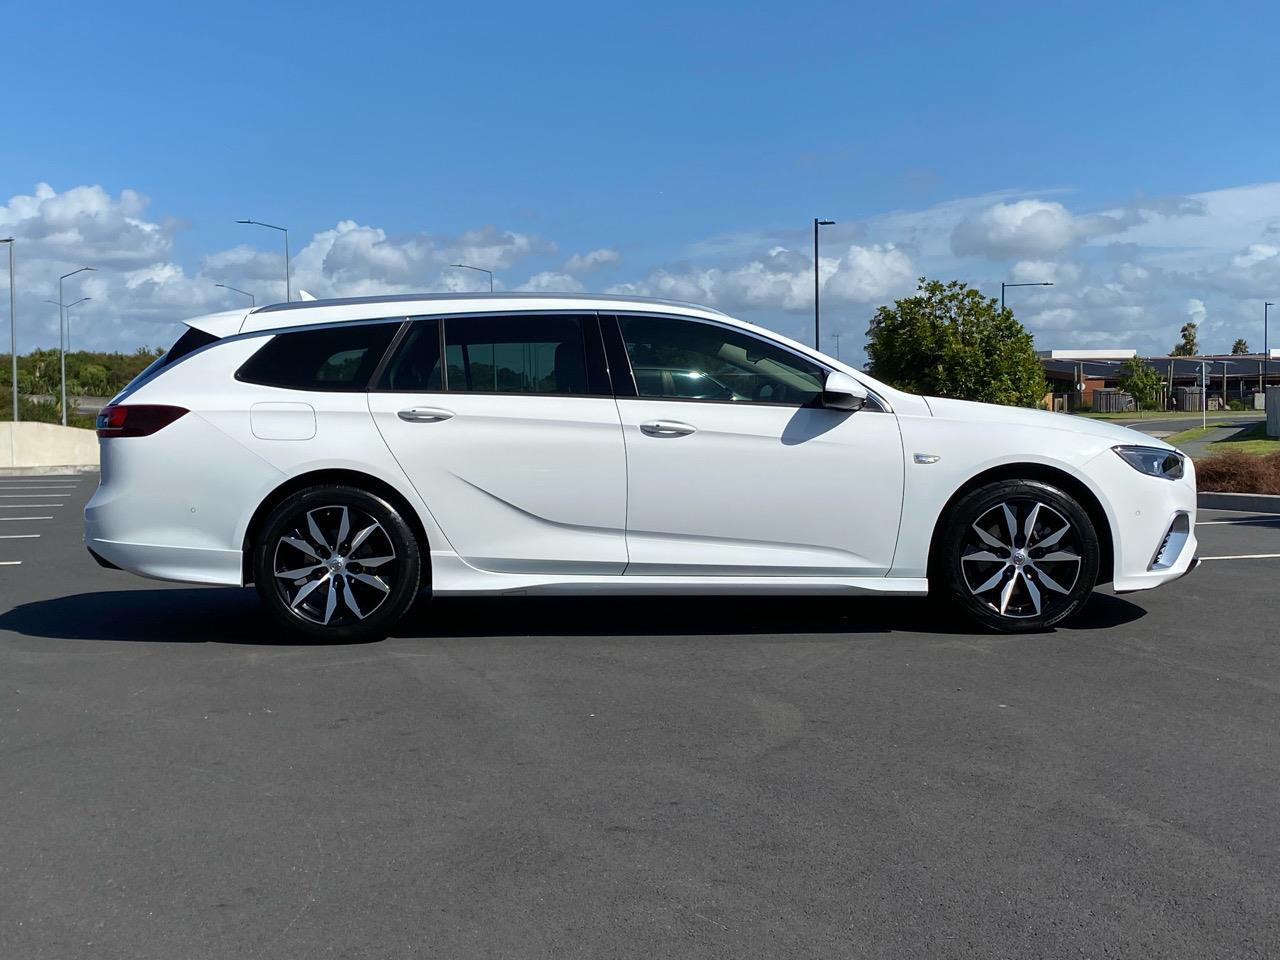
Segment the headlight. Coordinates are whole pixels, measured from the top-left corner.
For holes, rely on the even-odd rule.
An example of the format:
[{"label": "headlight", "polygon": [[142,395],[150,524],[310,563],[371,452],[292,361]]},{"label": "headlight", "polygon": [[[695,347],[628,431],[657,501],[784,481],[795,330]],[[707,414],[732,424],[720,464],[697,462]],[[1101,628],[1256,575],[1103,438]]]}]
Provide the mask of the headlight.
[{"label": "headlight", "polygon": [[1173,480],[1182,478],[1184,474],[1184,456],[1178,452],[1166,449],[1140,446],[1116,446],[1111,449],[1137,471],[1148,475]]}]

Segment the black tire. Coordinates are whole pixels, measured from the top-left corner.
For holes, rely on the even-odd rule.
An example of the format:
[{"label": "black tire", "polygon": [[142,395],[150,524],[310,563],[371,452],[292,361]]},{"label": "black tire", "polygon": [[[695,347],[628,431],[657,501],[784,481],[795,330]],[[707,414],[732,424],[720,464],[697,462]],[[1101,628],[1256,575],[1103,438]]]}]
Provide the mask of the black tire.
[{"label": "black tire", "polygon": [[952,602],[976,623],[992,630],[1009,633],[1045,631],[1077,613],[1089,598],[1097,579],[1101,554],[1097,534],[1087,512],[1069,495],[1047,483],[1025,480],[998,481],[967,494],[950,510],[935,559],[935,575],[942,579]]},{"label": "black tire", "polygon": [[[400,513],[384,499],[358,487],[325,483],[290,494],[269,514],[252,549],[254,581],[261,600],[273,617],[291,632],[324,642],[355,642],[382,639],[413,605],[421,580],[421,552],[415,535]],[[298,575],[280,577],[282,571]]]}]

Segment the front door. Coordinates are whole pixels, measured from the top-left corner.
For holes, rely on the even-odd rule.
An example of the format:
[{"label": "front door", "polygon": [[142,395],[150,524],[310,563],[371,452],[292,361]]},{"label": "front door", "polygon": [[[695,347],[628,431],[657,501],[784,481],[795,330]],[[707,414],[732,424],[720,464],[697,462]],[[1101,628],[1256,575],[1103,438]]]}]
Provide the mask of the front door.
[{"label": "front door", "polygon": [[824,408],[819,402],[826,369],[804,356],[735,327],[685,318],[622,315],[602,318],[607,336],[620,336],[634,374],[636,396],[617,399],[628,454],[628,575],[785,576],[883,576],[892,564],[902,506],[904,470],[902,444],[895,415],[870,405],[855,414]]},{"label": "front door", "polygon": [[474,567],[497,572],[584,574],[621,574],[625,566],[626,461],[617,408],[610,394],[595,316],[530,314],[415,319],[369,394],[370,409],[380,432],[448,539],[453,550]]}]

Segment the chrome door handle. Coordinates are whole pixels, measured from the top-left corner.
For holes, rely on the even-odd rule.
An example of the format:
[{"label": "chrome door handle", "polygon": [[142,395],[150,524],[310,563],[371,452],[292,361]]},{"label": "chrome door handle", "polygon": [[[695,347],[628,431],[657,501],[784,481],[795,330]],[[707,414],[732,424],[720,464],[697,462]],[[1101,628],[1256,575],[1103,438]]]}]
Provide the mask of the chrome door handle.
[{"label": "chrome door handle", "polygon": [[454,416],[453,412],[442,408],[417,407],[398,411],[397,416],[402,420],[413,423],[430,423],[448,420]]},{"label": "chrome door handle", "polygon": [[640,424],[640,430],[647,435],[658,437],[670,437],[690,435],[696,432],[696,428],[689,424],[677,421],[655,420],[657,421],[648,421]]}]

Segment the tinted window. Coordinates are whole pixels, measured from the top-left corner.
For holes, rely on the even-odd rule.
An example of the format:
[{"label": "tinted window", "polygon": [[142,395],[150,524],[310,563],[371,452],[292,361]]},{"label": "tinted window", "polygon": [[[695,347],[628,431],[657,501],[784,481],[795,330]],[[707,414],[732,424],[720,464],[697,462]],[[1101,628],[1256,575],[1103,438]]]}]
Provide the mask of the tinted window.
[{"label": "tinted window", "polygon": [[387,365],[377,386],[378,390],[409,392],[433,392],[444,389],[439,340],[440,324],[437,319],[419,319],[414,321]]},{"label": "tinted window", "polygon": [[709,323],[660,317],[618,316],[618,320],[633,369],[639,396],[679,399],[733,401],[801,406],[819,398],[826,373],[820,365],[749,334]]},{"label": "tinted window", "polygon": [[444,321],[445,335],[446,384],[449,391],[546,394],[589,394],[583,318],[575,316],[529,316],[448,318]]},{"label": "tinted window", "polygon": [[278,334],[269,341],[237,371],[237,379],[258,384],[303,390],[330,391],[362,391],[398,328],[399,323],[383,322],[315,330],[303,330]]}]

